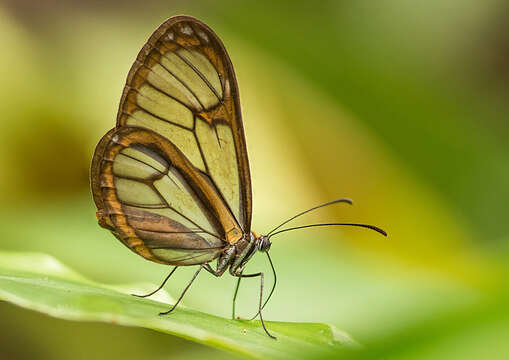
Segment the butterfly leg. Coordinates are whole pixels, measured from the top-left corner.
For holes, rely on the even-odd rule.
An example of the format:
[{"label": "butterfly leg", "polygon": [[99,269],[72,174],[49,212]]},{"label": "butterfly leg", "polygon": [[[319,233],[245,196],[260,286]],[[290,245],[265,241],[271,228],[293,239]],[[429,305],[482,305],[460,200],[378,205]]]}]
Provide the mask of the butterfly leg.
[{"label": "butterfly leg", "polygon": [[236,277],[243,278],[261,277],[260,278],[260,294],[259,305],[258,314],[260,318],[261,323],[264,330],[269,337],[273,339],[276,339],[276,337],[270,334],[267,329],[264,322],[262,315],[262,303],[263,297],[264,277],[264,273],[262,272],[257,273],[253,274],[242,274],[242,272],[237,273],[233,272],[231,274]]},{"label": "butterfly leg", "polygon": [[208,272],[217,277],[218,277],[222,276],[232,261],[234,260],[235,256],[235,248],[234,246],[230,246],[224,253],[224,254],[219,257],[216,270],[215,270],[211,267],[210,263],[206,263],[202,265]]},{"label": "butterfly leg", "polygon": [[181,294],[177,301],[168,311],[159,313],[159,315],[166,315],[171,313],[176,307],[180,302],[187,291],[191,285],[198,275],[201,270],[204,266],[202,264],[198,269],[193,276],[191,280],[185,288]]},{"label": "butterfly leg", "polygon": [[[232,304],[232,319],[235,319],[235,310],[236,300],[238,292],[239,286],[240,286],[240,282],[242,278],[243,277],[239,276],[237,281],[234,293]],[[242,271],[241,270],[240,275],[242,275]]]},{"label": "butterfly leg", "polygon": [[219,269],[215,270],[211,267],[209,263],[205,263],[207,264],[203,264],[204,269],[213,275],[217,277],[221,277],[225,270],[223,269]]},{"label": "butterfly leg", "polygon": [[143,298],[148,297],[154,294],[163,288],[166,283],[178,267],[179,266],[175,266],[172,270],[167,276],[159,287],[155,290],[148,294],[144,295],[131,294],[131,295]]}]

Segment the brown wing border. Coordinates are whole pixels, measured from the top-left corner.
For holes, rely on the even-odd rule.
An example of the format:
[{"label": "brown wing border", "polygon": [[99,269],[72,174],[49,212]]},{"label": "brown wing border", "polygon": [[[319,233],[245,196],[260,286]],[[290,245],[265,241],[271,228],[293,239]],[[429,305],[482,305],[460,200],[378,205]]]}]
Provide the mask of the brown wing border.
[{"label": "brown wing border", "polygon": [[103,159],[104,154],[111,140],[111,138],[116,130],[116,128],[112,128],[101,138],[94,151],[91,167],[90,176],[90,180],[92,193],[95,204],[99,212],[104,209],[104,205],[101,188],[100,179],[101,167],[101,163]]}]

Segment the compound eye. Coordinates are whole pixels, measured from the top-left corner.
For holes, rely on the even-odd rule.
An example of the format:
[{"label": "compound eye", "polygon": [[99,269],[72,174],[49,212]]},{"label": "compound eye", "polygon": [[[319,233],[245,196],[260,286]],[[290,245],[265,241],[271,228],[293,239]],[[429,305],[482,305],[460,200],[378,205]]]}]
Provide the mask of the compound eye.
[{"label": "compound eye", "polygon": [[261,251],[264,252],[268,251],[270,249],[271,245],[271,244],[270,240],[266,237],[264,237],[261,246]]},{"label": "compound eye", "polygon": [[268,240],[265,248],[265,251],[268,251],[269,250],[271,246],[271,242],[269,241]]}]

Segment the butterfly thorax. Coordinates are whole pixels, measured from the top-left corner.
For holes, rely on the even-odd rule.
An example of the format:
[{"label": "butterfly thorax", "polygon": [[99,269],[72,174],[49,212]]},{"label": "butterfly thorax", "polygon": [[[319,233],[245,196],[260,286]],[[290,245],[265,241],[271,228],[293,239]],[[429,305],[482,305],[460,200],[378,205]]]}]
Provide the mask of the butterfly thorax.
[{"label": "butterfly thorax", "polygon": [[256,233],[252,232],[250,234],[246,234],[238,241],[234,244],[227,247],[220,256],[217,263],[217,267],[215,274],[221,276],[229,266],[229,271],[232,275],[241,273],[247,263],[258,250],[264,252],[269,250],[271,244],[268,238],[262,235],[258,237]]}]

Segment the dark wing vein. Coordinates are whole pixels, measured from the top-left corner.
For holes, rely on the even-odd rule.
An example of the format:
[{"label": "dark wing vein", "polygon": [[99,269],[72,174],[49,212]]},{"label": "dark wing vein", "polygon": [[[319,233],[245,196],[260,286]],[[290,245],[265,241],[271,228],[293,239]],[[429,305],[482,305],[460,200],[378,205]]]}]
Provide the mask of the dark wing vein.
[{"label": "dark wing vein", "polygon": [[[151,168],[156,171],[160,174],[164,174],[164,173],[154,167],[150,164],[145,162],[145,161],[139,159],[125,153],[120,152],[119,154],[120,154],[126,157],[131,158],[131,159],[139,162]],[[162,164],[160,165],[164,166],[166,165]],[[119,176],[117,175],[115,174],[115,176]],[[112,160],[110,161],[115,161],[113,160]]]},{"label": "dark wing vein", "polygon": [[201,146],[201,144],[198,139],[196,132],[193,131],[193,134],[195,138],[200,154],[205,167],[206,172],[207,174],[210,173],[209,170],[207,162],[205,158],[203,150]]},{"label": "dark wing vein", "polygon": [[140,178],[127,175],[121,175],[115,174],[115,178],[125,179],[126,180],[130,180],[145,184],[150,186],[151,185],[153,180],[151,179],[142,179]]},{"label": "dark wing vein", "polygon": [[160,198],[166,205],[166,207],[172,210],[190,222],[199,229],[212,236],[218,239],[223,240],[215,234],[212,233],[203,228],[185,215],[180,212],[171,206],[155,187],[153,187],[153,189]]},{"label": "dark wing vein", "polygon": [[143,209],[164,209],[168,208],[168,206],[163,204],[159,204],[149,205],[145,204],[145,205],[134,203],[129,202],[119,199],[117,200],[123,205],[129,206],[131,207],[135,207]]},{"label": "dark wing vein", "polygon": [[[204,74],[195,67],[189,60],[182,56],[177,52],[174,52],[174,54],[187,64],[202,80],[212,92],[216,97],[221,104],[222,100],[222,99],[209,81],[204,75]],[[180,45],[179,46],[186,51],[188,51],[189,50],[184,47]],[[217,69],[215,69],[216,71],[217,73]]]},{"label": "dark wing vein", "polygon": [[[220,249],[223,247],[218,247],[212,248],[213,247],[204,249],[182,248],[175,249],[177,250],[187,250],[192,251],[193,255],[194,256],[184,255],[180,257],[173,258],[173,261],[177,261],[190,260],[197,258],[203,255],[203,252],[207,252],[211,250],[212,249]],[[168,249],[165,247],[154,247],[150,249]]]},{"label": "dark wing vein", "polygon": [[[225,91],[225,83],[224,79],[222,75],[217,69],[215,65],[211,60],[211,63],[216,71],[218,75],[221,86],[221,90],[224,97]],[[193,30],[195,34],[198,34],[198,32],[203,30],[199,29],[197,31],[196,24],[192,23],[190,23],[190,25]],[[198,35],[196,36],[196,37],[200,43],[200,45],[202,48],[206,46],[208,46],[203,43],[202,38]]]},{"label": "dark wing vein", "polygon": [[[205,107],[202,103],[199,98],[193,91],[186,82],[181,79],[177,76],[161,62],[159,60],[158,64],[160,65],[169,73],[180,83],[193,95],[200,105],[202,109],[205,109]],[[185,106],[192,112],[195,112],[195,109],[191,109],[188,105],[181,103]],[[164,55],[159,49],[155,49],[162,55],[160,56],[164,56]],[[166,82],[168,81],[158,74],[156,74]],[[173,98],[171,95],[167,94],[168,96]],[[148,68],[148,67],[144,65],[144,66]],[[150,70],[153,72],[151,69]]]},{"label": "dark wing vein", "polygon": [[[178,127],[188,130],[193,130],[190,128],[185,126],[171,121],[163,118],[157,115],[143,107],[140,104],[131,102],[132,104],[136,106],[141,110],[158,119],[159,120],[163,121]],[[123,113],[129,116],[136,118],[135,116],[124,111],[123,112]],[[139,93],[136,89],[133,88],[133,90]],[[159,90],[155,88],[153,88],[157,91]],[[141,119],[137,118],[138,120],[142,121]],[[139,95],[143,96],[142,94]],[[155,100],[150,99],[153,101]]]},{"label": "dark wing vein", "polygon": [[[222,148],[221,142],[217,131],[217,127],[215,126],[214,125],[214,130],[216,138],[217,141],[220,148]],[[238,164],[238,161],[237,162]]]}]

